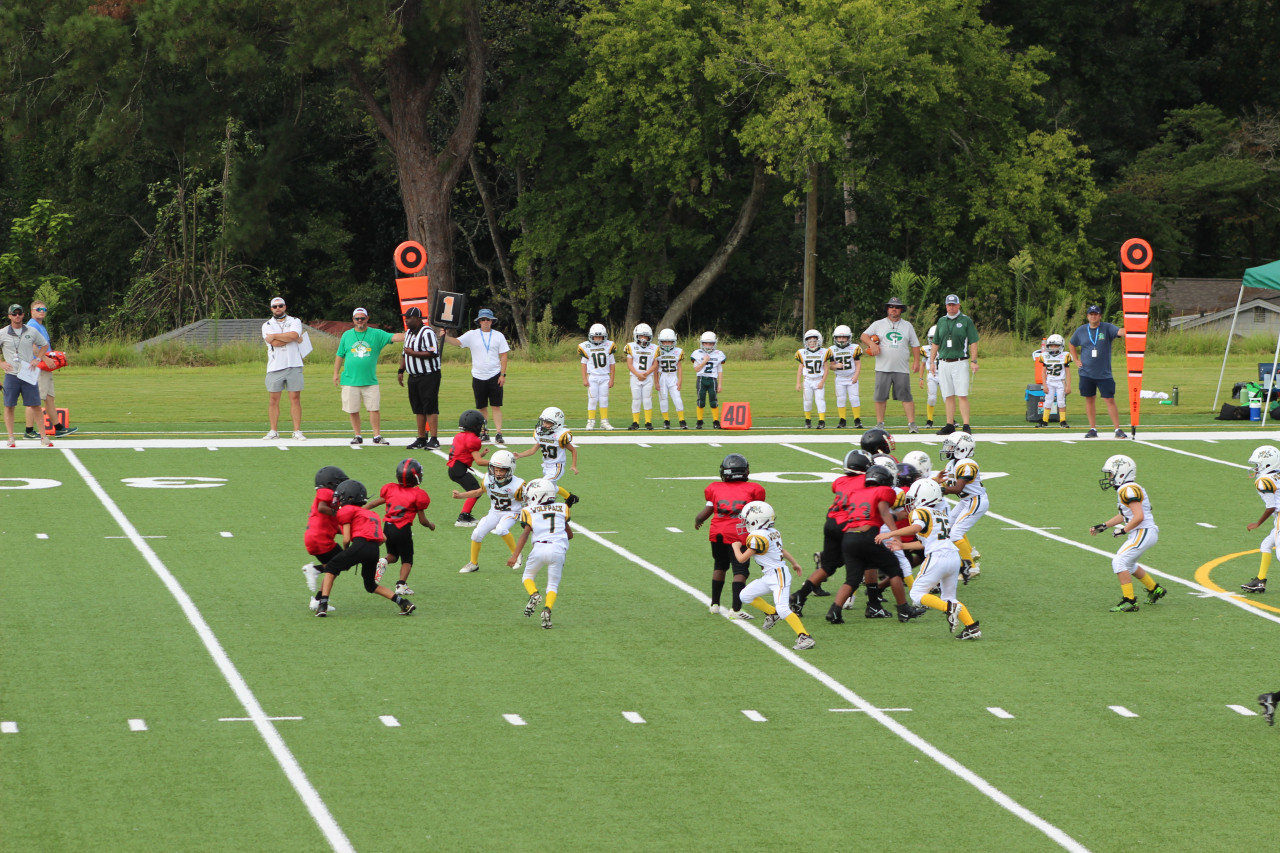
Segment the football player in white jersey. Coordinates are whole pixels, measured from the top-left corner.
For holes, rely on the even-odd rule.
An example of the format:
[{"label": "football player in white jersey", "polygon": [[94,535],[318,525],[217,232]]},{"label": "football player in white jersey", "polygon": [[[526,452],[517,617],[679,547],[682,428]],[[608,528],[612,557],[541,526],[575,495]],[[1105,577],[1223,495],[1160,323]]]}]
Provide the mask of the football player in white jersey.
[{"label": "football player in white jersey", "polygon": [[613,430],[608,420],[609,390],[614,386],[616,368],[615,343],[607,338],[607,331],[602,324],[597,323],[590,327],[587,341],[579,345],[578,350],[580,357],[583,384],[588,390],[587,419],[586,430],[595,429],[596,410],[600,411],[601,429]]},{"label": "football player in white jersey", "polygon": [[[518,556],[515,537],[510,532],[522,508],[524,481],[515,475],[516,460],[514,454],[507,450],[503,449],[495,452],[489,461],[486,475],[481,486],[475,489],[463,492],[452,490],[453,499],[467,499],[488,493],[491,502],[489,512],[478,521],[471,535],[469,562],[460,569],[459,573],[471,573],[479,570],[478,560],[484,538],[491,532],[501,537],[513,556]],[[515,567],[519,566],[518,558]]]},{"label": "football player in white jersey", "polygon": [[[881,543],[893,538],[915,537],[917,541],[903,543],[902,548],[913,550],[923,549],[924,561],[910,591],[912,603],[946,613],[950,633],[954,633],[958,622],[965,626],[956,639],[965,640],[981,638],[980,625],[956,596],[961,557],[951,537],[950,523],[941,487],[932,479],[919,479],[912,484],[906,495],[905,504],[908,511],[907,526],[878,534],[875,541]],[[939,587],[940,595],[930,593],[935,587]]]},{"label": "football player in white jersey", "polygon": [[959,499],[950,512],[951,537],[958,549],[962,560],[961,575],[965,584],[980,573],[978,553],[967,538],[967,533],[989,509],[989,500],[981,479],[978,463],[972,458],[976,447],[973,437],[968,433],[959,432],[948,435],[944,440],[939,455],[947,462],[945,469],[934,477],[941,484],[944,495],[957,495]]},{"label": "football player in white jersey", "polygon": [[796,390],[803,392],[803,406],[806,429],[812,428],[812,414],[815,402],[818,414],[818,429],[825,429],[825,415],[826,411],[825,386],[830,355],[829,351],[822,347],[822,336],[818,330],[812,329],[805,332],[803,340],[804,345],[796,351],[795,358],[797,362]]},{"label": "football player in white jersey", "polygon": [[846,413],[847,407],[851,408],[854,420],[854,428],[861,429],[859,384],[862,351],[861,347],[854,339],[850,327],[846,325],[838,325],[833,332],[833,344],[828,350],[839,420],[838,427],[843,428],[847,427]]},{"label": "football player in white jersey", "polygon": [[[1255,488],[1264,505],[1264,510],[1258,521],[1249,523],[1246,528],[1251,531],[1261,526],[1276,513],[1276,487],[1280,477],[1280,449],[1270,445],[1264,445],[1255,449],[1249,459],[1252,469]],[[1242,591],[1252,593],[1265,593],[1267,573],[1275,552],[1277,537],[1276,527],[1280,522],[1279,516],[1260,545],[1261,563],[1257,576],[1241,586]]]},{"label": "football player in white jersey", "polygon": [[1041,421],[1036,424],[1037,428],[1048,427],[1052,407],[1058,411],[1059,425],[1064,428],[1069,428],[1066,413],[1066,399],[1071,390],[1071,374],[1069,368],[1073,362],[1070,352],[1066,349],[1063,337],[1058,334],[1052,334],[1046,340],[1044,348],[1036,353],[1034,360],[1044,366],[1044,387],[1045,395]]},{"label": "football player in white jersey", "polygon": [[[771,505],[763,501],[752,501],[743,506],[739,513],[747,532],[745,544],[735,541],[731,543],[736,561],[743,562],[753,558],[760,567],[761,575],[747,584],[741,592],[741,599],[767,614],[763,624],[764,631],[770,630],[780,621],[785,621],[797,634],[794,650],[811,649],[815,644],[813,638],[807,633],[799,615],[793,612],[789,603],[791,575],[787,570],[787,563],[797,575],[801,572],[799,564],[782,546],[781,535],[775,526],[776,515]],[[770,605],[763,597],[772,594],[774,604]]]},{"label": "football player in white jersey", "polygon": [[653,334],[650,325],[640,323],[633,329],[633,340],[626,345],[624,351],[628,370],[630,374],[632,423],[627,429],[632,430],[640,430],[640,414],[643,409],[646,430],[652,430],[652,399],[654,387],[654,375],[658,368],[657,358],[658,348],[652,341]]},{"label": "football player in white jersey", "polygon": [[544,600],[538,589],[535,579],[539,570],[545,566],[548,573],[545,602],[541,614],[541,626],[546,629],[552,628],[552,609],[556,600],[569,544],[574,535],[570,527],[570,512],[567,505],[557,500],[557,487],[550,481],[540,478],[525,483],[523,490],[525,505],[518,516],[522,529],[514,552],[507,565],[514,568],[525,545],[531,538],[534,544],[526,561],[522,582],[529,596],[523,612],[526,617],[531,616]]},{"label": "football player in white jersey", "polygon": [[1113,536],[1127,536],[1126,540],[1112,560],[1112,569],[1120,584],[1123,597],[1120,603],[1111,608],[1111,612],[1136,612],[1139,608],[1134,595],[1132,579],[1137,578],[1147,590],[1149,604],[1154,604],[1167,594],[1165,588],[1157,583],[1143,568],[1137,565],[1139,557],[1158,541],[1158,528],[1154,521],[1148,494],[1136,481],[1136,464],[1128,456],[1116,454],[1107,459],[1101,469],[1103,476],[1098,483],[1103,490],[1116,489],[1118,512],[1106,521],[1090,527],[1090,535],[1096,535],[1114,525]]},{"label": "football player in white jersey", "polygon": [[681,392],[683,369],[683,349],[677,345],[677,335],[673,329],[662,329],[658,336],[659,353],[658,358],[657,393],[660,410],[663,417],[664,429],[670,429],[671,423],[669,407],[675,412],[680,429],[689,429],[685,417]]},{"label": "football player in white jersey", "polygon": [[717,337],[714,332],[708,331],[701,334],[700,349],[691,353],[690,357],[695,369],[697,401],[696,414],[696,429],[702,429],[704,421],[704,412],[708,401],[712,412],[712,426],[716,429],[720,429],[718,396],[722,389],[724,363],[728,357],[717,347]]},{"label": "football player in white jersey", "polygon": [[566,459],[571,455],[572,460],[570,469],[576,476],[578,472],[577,459],[577,449],[571,431],[565,427],[563,411],[556,407],[547,407],[542,412],[534,432],[534,443],[530,448],[514,455],[516,459],[542,452],[542,477],[557,487],[559,496],[569,506],[576,504],[580,498],[557,484],[564,473]]},{"label": "football player in white jersey", "polygon": [[921,362],[919,367],[921,375],[920,382],[920,387],[926,389],[927,422],[925,427],[933,427],[933,421],[937,401],[938,383],[936,354],[933,348],[937,328],[935,324],[929,328],[927,336],[927,348],[923,350]]}]

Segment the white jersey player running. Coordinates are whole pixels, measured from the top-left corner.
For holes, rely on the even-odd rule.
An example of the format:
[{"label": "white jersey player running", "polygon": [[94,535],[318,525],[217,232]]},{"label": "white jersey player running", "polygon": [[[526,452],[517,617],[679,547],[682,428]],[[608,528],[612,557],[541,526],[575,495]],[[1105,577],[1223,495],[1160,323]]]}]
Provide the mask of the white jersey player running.
[{"label": "white jersey player running", "polygon": [[[741,590],[740,599],[744,604],[748,603],[767,614],[762,626],[765,631],[772,629],[779,621],[785,621],[798,634],[794,649],[801,650],[812,648],[815,644],[813,638],[807,633],[799,615],[792,610],[789,603],[791,574],[788,570],[788,563],[797,575],[800,571],[799,563],[783,548],[781,535],[774,525],[776,516],[772,506],[763,501],[750,501],[738,512],[747,531],[746,544],[735,541],[731,543],[735,559],[741,562],[754,558],[761,570],[760,577],[752,580]],[[774,603],[770,605],[763,597],[772,593]]]},{"label": "white jersey player running", "polygon": [[454,499],[466,499],[487,493],[490,500],[490,509],[476,524],[471,535],[470,556],[469,562],[461,569],[459,573],[471,573],[479,570],[479,556],[485,536],[492,533],[502,538],[513,555],[517,554],[514,537],[510,532],[523,506],[523,480],[515,475],[515,455],[504,449],[496,451],[491,459],[481,487],[466,492],[452,491]]},{"label": "white jersey player running", "polygon": [[1258,521],[1247,524],[1247,529],[1251,531],[1263,525],[1270,517],[1275,516],[1275,521],[1269,526],[1270,530],[1260,545],[1261,563],[1257,576],[1241,586],[1242,591],[1253,593],[1265,593],[1267,573],[1276,551],[1277,529],[1280,524],[1280,515],[1276,515],[1277,502],[1276,489],[1280,476],[1280,449],[1270,445],[1265,445],[1257,447],[1249,459],[1253,473],[1255,489],[1264,506],[1264,510]]},{"label": "white jersey player running", "polygon": [[508,561],[508,565],[514,568],[525,545],[532,539],[533,545],[525,565],[522,582],[529,597],[523,611],[525,616],[531,616],[544,600],[536,584],[537,573],[543,566],[547,568],[546,598],[541,615],[541,627],[548,629],[552,628],[552,612],[557,596],[570,539],[574,536],[570,526],[570,512],[568,506],[558,501],[555,484],[540,477],[525,484],[523,492],[526,503],[518,518],[523,529],[512,557]]},{"label": "white jersey player running", "polygon": [[1122,602],[1111,608],[1111,612],[1136,612],[1138,608],[1133,592],[1132,579],[1138,579],[1148,591],[1148,604],[1154,604],[1167,593],[1138,563],[1138,558],[1158,541],[1158,528],[1155,523],[1148,494],[1136,481],[1136,466],[1132,458],[1118,454],[1111,457],[1104,463],[1099,484],[1103,490],[1116,489],[1118,512],[1107,521],[1090,528],[1091,535],[1095,535],[1111,526],[1116,525],[1115,536],[1126,535],[1126,540],[1112,560],[1112,569],[1122,588]]},{"label": "white jersey player running", "polygon": [[972,457],[975,450],[975,441],[969,433],[959,432],[949,435],[944,439],[940,455],[947,463],[944,470],[935,477],[943,484],[943,493],[957,496],[958,500],[950,510],[951,537],[958,547],[962,561],[961,573],[965,583],[980,573],[977,548],[973,548],[967,537],[968,532],[988,511],[989,499],[982,482],[978,464]]},{"label": "white jersey player running", "polygon": [[542,476],[558,488],[559,495],[570,507],[578,502],[578,498],[563,487],[558,487],[558,482],[565,472],[565,463],[572,459],[570,469],[574,474],[578,474],[577,451],[571,431],[565,427],[563,411],[556,407],[548,407],[541,413],[534,435],[534,443],[530,448],[515,455],[516,460],[540,452],[542,456]]}]

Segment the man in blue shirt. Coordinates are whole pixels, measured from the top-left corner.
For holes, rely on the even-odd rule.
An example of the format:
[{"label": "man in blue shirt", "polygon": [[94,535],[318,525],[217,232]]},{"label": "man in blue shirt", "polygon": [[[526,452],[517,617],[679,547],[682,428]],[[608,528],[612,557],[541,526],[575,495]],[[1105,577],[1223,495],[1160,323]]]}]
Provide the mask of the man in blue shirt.
[{"label": "man in blue shirt", "polygon": [[1110,323],[1102,322],[1099,305],[1091,305],[1087,310],[1088,323],[1078,328],[1070,338],[1069,345],[1072,357],[1079,365],[1078,389],[1084,400],[1090,428],[1086,434],[1085,438],[1097,438],[1096,419],[1096,395],[1101,394],[1114,427],[1116,438],[1128,438],[1126,434],[1120,427],[1118,410],[1115,398],[1115,382],[1112,376],[1111,363],[1111,342],[1122,333],[1122,329]]},{"label": "man in blue shirt", "polygon": [[[57,419],[53,373],[49,371],[41,371],[38,378],[39,395],[43,402],[44,412],[50,424],[55,425],[55,437],[62,437],[78,431],[78,427],[68,428],[58,424]],[[44,301],[34,300],[30,307],[30,318],[27,325],[37,330],[48,341],[48,350],[53,351],[51,338],[45,325],[48,309]],[[26,429],[24,437],[28,439],[38,439],[40,435],[36,428],[36,410],[30,408],[26,409]]]}]

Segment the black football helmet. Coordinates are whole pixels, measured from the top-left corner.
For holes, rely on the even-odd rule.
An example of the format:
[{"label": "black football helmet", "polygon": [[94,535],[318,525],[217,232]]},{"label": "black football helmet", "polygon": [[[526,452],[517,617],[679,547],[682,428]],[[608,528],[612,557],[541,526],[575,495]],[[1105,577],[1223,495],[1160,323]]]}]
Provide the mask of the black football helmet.
[{"label": "black football helmet", "polygon": [[347,479],[335,489],[334,502],[336,506],[340,507],[353,504],[362,505],[368,501],[366,487],[358,480]]},{"label": "black football helmet", "polygon": [[339,468],[335,466],[326,466],[319,469],[315,476],[315,486],[317,489],[321,488],[336,489],[337,486],[348,479],[347,475]]},{"label": "black football helmet", "polygon": [[486,420],[483,414],[479,411],[475,409],[469,409],[462,412],[459,418],[459,425],[461,429],[475,434],[480,436],[486,425]]},{"label": "black football helmet", "polygon": [[869,455],[860,449],[856,449],[849,450],[844,459],[843,467],[846,474],[853,475],[861,473],[865,474],[871,463],[871,459]]},{"label": "black football helmet", "polygon": [[892,487],[895,483],[895,473],[885,466],[879,465],[871,465],[867,470],[865,477],[865,483],[869,486],[888,486]]},{"label": "black football helmet", "polygon": [[908,488],[912,484],[921,478],[921,473],[915,466],[904,462],[897,465],[897,477],[896,486],[903,488]]},{"label": "black football helmet", "polygon": [[875,427],[866,431],[861,438],[860,443],[861,449],[871,454],[881,453],[892,456],[896,443],[892,436],[885,430],[879,427]]},{"label": "black football helmet", "polygon": [[397,465],[396,474],[396,479],[399,484],[406,487],[412,487],[417,486],[422,482],[423,476],[423,467],[416,459],[410,458],[406,458]]},{"label": "black football helmet", "polygon": [[731,453],[724,458],[720,467],[720,476],[723,481],[730,482],[745,481],[749,479],[749,464],[745,456],[737,453]]}]

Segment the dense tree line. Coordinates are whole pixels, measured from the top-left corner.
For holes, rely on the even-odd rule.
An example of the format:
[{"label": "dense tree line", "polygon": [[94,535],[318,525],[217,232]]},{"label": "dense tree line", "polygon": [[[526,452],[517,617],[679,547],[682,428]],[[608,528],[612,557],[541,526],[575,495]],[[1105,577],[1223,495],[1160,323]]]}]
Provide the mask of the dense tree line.
[{"label": "dense tree line", "polygon": [[205,316],[258,316],[277,292],[304,318],[340,318],[359,303],[388,319],[395,309],[391,250],[408,236],[428,246],[432,280],[499,309],[521,342],[545,316],[563,331],[601,320],[623,329],[640,320],[690,331],[798,333],[807,193],[817,197],[817,317],[820,327],[873,320],[892,286],[919,302],[954,290],[984,326],[1035,335],[1093,299],[1115,304],[1115,251],[1126,237],[1143,236],[1155,246],[1158,275],[1235,276],[1280,254],[1280,0],[876,0],[354,0],[338,5],[315,0],[47,0],[1,6],[0,292],[21,302],[40,292],[70,332],[89,328],[137,337]]}]

